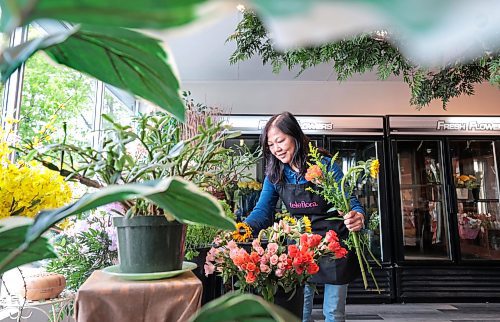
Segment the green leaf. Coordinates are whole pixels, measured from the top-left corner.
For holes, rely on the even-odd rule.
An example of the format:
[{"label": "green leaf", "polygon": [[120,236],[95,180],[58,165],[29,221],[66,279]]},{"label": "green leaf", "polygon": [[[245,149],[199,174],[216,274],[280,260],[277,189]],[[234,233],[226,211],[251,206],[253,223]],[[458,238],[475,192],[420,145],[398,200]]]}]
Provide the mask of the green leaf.
[{"label": "green leaf", "polygon": [[[16,216],[18,217],[5,218],[0,220],[0,274],[12,268],[35,261],[47,258],[55,258],[57,256],[53,250],[51,245],[45,237],[41,237],[34,240],[35,241],[24,248],[19,248],[19,245],[23,245],[25,235],[33,220],[29,218]],[[15,253],[16,249],[20,254]]]},{"label": "green leaf", "polygon": [[43,37],[34,39],[17,46],[5,49],[0,55],[0,69],[1,81],[5,82],[11,74],[25,62],[30,57],[36,52],[41,49],[44,49],[53,45],[64,42],[67,38],[77,30],[77,28],[56,33]]},{"label": "green leaf", "polygon": [[110,28],[91,26],[83,26],[63,43],[50,47],[45,50],[48,55],[57,62],[92,76],[114,86],[127,90],[158,105],[182,121],[184,120],[184,105],[180,94],[179,83],[165,52],[157,40],[134,31],[121,28]]},{"label": "green leaf", "polygon": [[26,242],[31,242],[56,223],[68,216],[81,213],[113,202],[139,198],[145,198],[150,200],[167,211],[179,221],[185,223],[200,223],[224,229],[235,229],[235,224],[233,220],[226,217],[222,208],[216,199],[207,193],[200,190],[196,185],[181,178],[171,177],[166,179],[141,183],[121,185],[114,185],[103,188],[93,193],[85,195],[77,201],[73,203],[54,210],[41,211],[37,216],[33,225],[26,236]]},{"label": "green leaf", "polygon": [[35,0],[29,1],[23,0],[3,1],[2,14],[9,1],[11,7],[15,4],[16,8],[9,8],[5,21],[0,26],[5,27],[1,31],[12,30],[7,28],[13,25],[17,26],[26,24],[36,19],[43,18],[49,18],[71,22],[120,27],[141,28],[165,28],[185,24],[197,18],[197,5],[204,3],[207,0],[144,0],[140,1],[132,0],[87,0],[83,1],[67,0]]},{"label": "green leaf", "polygon": [[169,159],[174,158],[179,156],[185,147],[185,142],[183,141],[176,143],[168,152],[168,155],[165,157]]},{"label": "green leaf", "polygon": [[277,321],[290,322],[299,321],[299,319],[284,309],[273,304],[269,303],[260,297],[250,294],[242,294],[234,292],[225,295],[206,304],[189,322],[215,322],[250,321]]}]

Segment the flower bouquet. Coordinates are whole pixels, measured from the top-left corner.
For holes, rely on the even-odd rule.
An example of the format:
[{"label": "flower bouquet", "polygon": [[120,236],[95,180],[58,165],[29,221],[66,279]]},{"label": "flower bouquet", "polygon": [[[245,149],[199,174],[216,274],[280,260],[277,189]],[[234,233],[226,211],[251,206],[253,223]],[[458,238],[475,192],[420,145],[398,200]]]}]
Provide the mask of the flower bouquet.
[{"label": "flower bouquet", "polygon": [[[310,181],[316,185],[319,189],[315,189],[309,188],[312,192],[322,196],[327,201],[334,206],[331,211],[336,210],[344,214],[350,212],[350,205],[349,198],[353,193],[355,187],[359,188],[366,183],[369,177],[376,179],[379,169],[379,161],[376,159],[370,159],[366,161],[359,161],[358,165],[350,167],[344,175],[340,182],[337,181],[333,172],[328,170],[328,165],[323,158],[323,155],[318,152],[318,149],[310,144],[309,151],[309,156],[312,163],[308,163],[309,167],[305,176],[306,180]],[[353,231],[349,231],[349,237],[345,242],[349,248],[354,247],[359,264],[365,289],[369,288],[365,270],[365,265],[374,282],[376,289],[380,293],[379,287],[365,253],[365,249],[378,266],[382,266],[371,251],[369,241],[366,235]],[[337,159],[338,153],[330,161],[332,164]],[[341,217],[335,217],[331,219],[343,220]]]},{"label": "flower bouquet", "polygon": [[466,188],[470,190],[475,189],[480,187],[480,178],[479,180],[476,176],[470,175],[464,175],[456,174],[455,177],[455,184],[457,188]]},{"label": "flower bouquet", "polygon": [[[321,256],[327,255],[339,258],[346,256],[347,250],[340,245],[338,237],[334,231],[329,231],[324,238],[316,234],[303,233],[301,227],[305,227],[304,218],[296,219],[294,224],[286,220],[281,220],[273,226],[261,231],[258,237],[252,241],[252,248],[250,252],[238,246],[236,242],[227,238],[216,239],[216,243],[207,254],[205,268],[206,275],[216,272],[222,276],[224,282],[228,281],[231,276],[237,279],[236,286],[242,291],[255,291],[261,295],[269,302],[274,302],[274,297],[279,288],[293,296],[296,288],[305,284],[308,278],[319,271],[318,260]],[[267,241],[267,245],[263,247],[263,241]]]}]

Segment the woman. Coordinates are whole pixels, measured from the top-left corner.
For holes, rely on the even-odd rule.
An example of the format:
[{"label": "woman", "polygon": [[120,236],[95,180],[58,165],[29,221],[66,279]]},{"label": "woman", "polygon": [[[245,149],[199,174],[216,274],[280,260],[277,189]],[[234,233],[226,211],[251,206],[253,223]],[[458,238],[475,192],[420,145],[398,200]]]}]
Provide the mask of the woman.
[{"label": "woman", "polygon": [[[277,201],[281,198],[291,215],[299,217],[306,215],[311,219],[313,232],[324,236],[328,230],[333,229],[338,235],[341,240],[347,239],[349,231],[358,231],[364,227],[364,211],[358,200],[354,196],[350,198],[351,211],[343,216],[343,220],[325,220],[334,216],[339,216],[339,212],[326,212],[332,207],[320,196],[305,189],[313,184],[304,179],[307,167],[309,139],[303,132],[294,116],[289,111],[274,116],[268,121],[261,135],[260,142],[263,148],[266,165],[266,176],[258,203],[254,209],[246,219],[246,223],[256,232],[271,225]],[[310,279],[309,283],[325,285],[323,312],[326,322],[345,321],[345,305],[347,290],[347,284],[357,277],[359,273],[359,268],[356,256],[354,251],[350,251],[346,258],[334,260],[324,256],[320,261],[320,271]],[[314,290],[306,284],[304,298],[303,321],[310,321],[312,309]],[[338,181],[344,176],[338,165],[334,164],[329,167],[329,171],[334,171],[335,177]],[[303,208],[296,208],[297,203],[309,207]],[[330,163],[330,158],[325,156],[324,161]],[[294,207],[289,206],[294,203]]]}]

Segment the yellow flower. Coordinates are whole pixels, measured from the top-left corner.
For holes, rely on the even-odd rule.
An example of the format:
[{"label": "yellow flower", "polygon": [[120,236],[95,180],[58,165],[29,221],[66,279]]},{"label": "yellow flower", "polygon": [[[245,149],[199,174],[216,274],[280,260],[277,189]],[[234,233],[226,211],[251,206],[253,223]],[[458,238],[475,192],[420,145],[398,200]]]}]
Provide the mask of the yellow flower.
[{"label": "yellow flower", "polygon": [[287,215],[288,216],[286,216],[282,219],[292,225],[296,225],[297,223],[296,219],[292,217]]},{"label": "yellow flower", "polygon": [[310,233],[312,232],[311,223],[310,219],[306,216],[303,216],[302,220],[304,224],[305,232],[306,233]]},{"label": "yellow flower", "polygon": [[370,176],[375,179],[378,175],[379,171],[379,168],[380,164],[378,159],[376,159],[372,161],[370,165]]},{"label": "yellow flower", "polygon": [[10,152],[6,143],[3,139],[0,143],[0,218],[17,215],[29,217],[34,217],[40,210],[60,207],[70,201],[72,196],[72,192],[68,184],[59,173],[46,168],[36,161],[31,161],[27,163],[20,161],[16,163],[12,163],[7,157]]},{"label": "yellow flower", "polygon": [[458,178],[459,181],[465,182],[469,180],[470,179],[468,175],[460,175]]},{"label": "yellow flower", "polygon": [[245,223],[241,222],[240,222],[236,224],[236,230],[232,233],[232,237],[234,241],[241,242],[245,242],[251,237],[252,233],[252,231],[249,225]]},{"label": "yellow flower", "polygon": [[17,119],[15,119],[11,117],[6,117],[8,118],[5,118],[6,123],[10,124],[19,123],[19,120]]},{"label": "yellow flower", "polygon": [[65,230],[74,225],[73,221],[69,220],[69,218],[67,218],[63,220],[56,224],[56,226],[62,230]]}]

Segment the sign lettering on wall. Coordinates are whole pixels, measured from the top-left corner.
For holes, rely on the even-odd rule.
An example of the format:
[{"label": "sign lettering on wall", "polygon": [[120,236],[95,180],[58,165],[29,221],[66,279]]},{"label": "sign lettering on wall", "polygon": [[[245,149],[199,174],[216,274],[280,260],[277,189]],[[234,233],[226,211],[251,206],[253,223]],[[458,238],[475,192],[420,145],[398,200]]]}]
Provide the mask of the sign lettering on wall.
[{"label": "sign lettering on wall", "polygon": [[476,121],[458,122],[451,122],[443,120],[438,120],[436,124],[436,130],[443,131],[500,131],[500,123],[494,122],[480,122]]},{"label": "sign lettering on wall", "polygon": [[[335,129],[333,123],[329,122],[318,122],[310,121],[298,120],[299,123],[302,130],[331,130]],[[259,120],[258,129],[261,130],[264,128],[267,123],[268,120]]]}]

